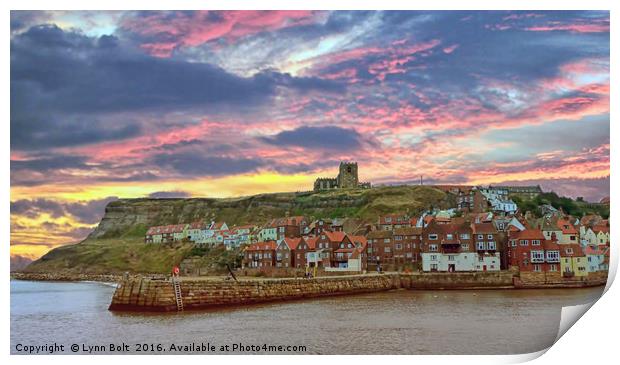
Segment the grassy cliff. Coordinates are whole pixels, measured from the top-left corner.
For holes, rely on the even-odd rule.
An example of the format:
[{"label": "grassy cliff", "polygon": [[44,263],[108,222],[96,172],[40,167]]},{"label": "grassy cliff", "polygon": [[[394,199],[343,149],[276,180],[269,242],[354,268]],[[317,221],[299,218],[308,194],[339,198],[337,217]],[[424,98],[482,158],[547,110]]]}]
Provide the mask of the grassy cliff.
[{"label": "grassy cliff", "polygon": [[[28,266],[24,271],[35,272],[50,272],[65,271],[75,273],[121,273],[126,271],[144,273],[167,273],[173,265],[179,264],[182,259],[196,253],[191,244],[161,245],[144,245],[144,234],[149,226],[214,220],[227,222],[229,226],[244,224],[262,225],[271,219],[286,215],[305,215],[312,219],[324,217],[337,217],[356,218],[363,222],[374,223],[379,215],[390,213],[407,213],[414,215],[432,207],[446,208],[454,205],[453,197],[429,186],[398,186],[366,189],[338,190],[315,193],[311,192],[262,194],[248,197],[216,199],[193,198],[189,199],[124,199],[112,202],[106,207],[104,216],[96,229],[87,239],[77,244],[56,248]],[[229,254],[215,250],[204,253],[204,260],[218,262],[230,259]]]}]

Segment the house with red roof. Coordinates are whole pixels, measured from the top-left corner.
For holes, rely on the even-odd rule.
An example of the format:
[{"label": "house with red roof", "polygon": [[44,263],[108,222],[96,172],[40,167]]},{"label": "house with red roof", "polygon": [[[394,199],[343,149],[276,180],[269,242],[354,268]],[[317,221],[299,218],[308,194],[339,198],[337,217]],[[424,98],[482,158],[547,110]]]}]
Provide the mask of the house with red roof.
[{"label": "house with red roof", "polygon": [[277,218],[270,221],[259,233],[258,241],[276,240],[280,240],[286,237],[300,237],[304,232],[308,224],[307,218],[303,216],[290,216],[292,217]]},{"label": "house with red roof", "polygon": [[145,235],[145,243],[168,243],[177,241],[181,241],[187,238],[187,230],[189,226],[188,224],[177,224],[175,225],[171,225],[150,227],[147,231]]},{"label": "house with red roof", "polygon": [[[474,245],[472,229],[469,223],[457,224],[440,224],[433,220],[429,225],[424,228],[422,234],[422,246],[421,250],[422,262],[422,270],[426,272],[440,271],[445,272],[475,271],[479,260]],[[491,268],[481,265],[481,270],[488,270]],[[493,270],[499,270],[499,261],[496,269],[494,266]]]},{"label": "house with red roof", "polygon": [[559,218],[556,223],[557,227],[560,229],[561,233],[558,237],[558,244],[579,244],[580,242],[579,236],[579,232],[570,221],[569,219],[563,218]]},{"label": "house with red roof", "polygon": [[254,243],[245,248],[244,253],[244,257],[242,261],[243,268],[249,268],[268,269],[276,267],[276,252],[278,244],[274,241],[267,241],[265,242],[260,242]]},{"label": "house with red roof", "polygon": [[[558,271],[560,267],[551,267],[544,264],[555,264],[555,257],[550,262],[546,257],[544,244],[546,239],[541,230],[537,229],[527,229],[522,231],[510,232],[509,239],[509,243],[507,248],[509,261],[509,265],[522,273],[529,272],[542,273],[546,271]],[[559,258],[557,263],[559,264]]]}]

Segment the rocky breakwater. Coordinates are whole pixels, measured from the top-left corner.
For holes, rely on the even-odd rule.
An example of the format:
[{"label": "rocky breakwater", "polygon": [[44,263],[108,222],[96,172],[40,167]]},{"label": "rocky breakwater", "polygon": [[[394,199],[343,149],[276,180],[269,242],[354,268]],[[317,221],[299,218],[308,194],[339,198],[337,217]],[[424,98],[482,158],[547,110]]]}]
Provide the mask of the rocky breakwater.
[{"label": "rocky breakwater", "polygon": [[[397,273],[384,275],[356,275],[336,277],[327,277],[308,279],[303,278],[267,279],[246,279],[236,282],[231,280],[198,278],[192,279],[184,278],[180,280],[183,305],[185,309],[200,309],[228,305],[239,305],[339,295],[382,291],[401,288],[400,277]],[[132,278],[120,282],[113,296],[109,309],[115,311],[177,311],[177,306],[173,284],[167,280],[156,280],[144,278]]]}]

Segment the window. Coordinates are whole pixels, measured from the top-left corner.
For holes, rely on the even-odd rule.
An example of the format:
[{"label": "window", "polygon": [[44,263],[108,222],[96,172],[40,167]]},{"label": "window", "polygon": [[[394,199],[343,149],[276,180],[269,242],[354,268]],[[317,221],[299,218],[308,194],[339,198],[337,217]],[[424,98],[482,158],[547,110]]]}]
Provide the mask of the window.
[{"label": "window", "polygon": [[496,243],[494,242],[489,242],[487,243],[488,249],[489,250],[496,250]]},{"label": "window", "polygon": [[372,248],[370,247],[366,249],[368,250],[367,251],[369,254],[373,252]]},{"label": "window", "polygon": [[431,255],[430,258],[430,260],[436,261],[437,259],[437,255]]},{"label": "window", "polygon": [[429,234],[428,236],[429,240],[436,240],[438,239],[438,235],[436,234]]},{"label": "window", "polygon": [[573,249],[571,248],[566,248],[566,253],[569,254],[573,254]]},{"label": "window", "polygon": [[401,250],[402,248],[402,244],[396,244],[395,247],[396,250]]},{"label": "window", "polygon": [[478,260],[479,262],[483,262],[484,261],[484,257],[480,255],[479,257],[478,255]]},{"label": "window", "polygon": [[437,248],[438,248],[436,244],[433,244],[429,245],[429,251],[433,252],[437,252]]},{"label": "window", "polygon": [[386,223],[391,223],[392,220],[391,217],[386,217],[385,220]]},{"label": "window", "polygon": [[539,263],[544,262],[544,251],[531,251],[531,261],[534,262]]},{"label": "window", "polygon": [[533,271],[538,272],[542,271],[541,270],[541,265],[537,264],[535,264],[534,267]]},{"label": "window", "polygon": [[455,261],[455,256],[453,255],[448,255],[448,261]]},{"label": "window", "polygon": [[384,243],[389,243],[391,240],[389,238],[385,238],[384,241]]},{"label": "window", "polygon": [[285,227],[279,227],[279,231],[282,233],[285,232]]},{"label": "window", "polygon": [[389,247],[385,247],[384,250],[384,252],[388,253],[391,252],[391,248]]},{"label": "window", "polygon": [[480,234],[478,235],[477,236],[478,241],[479,240],[483,240],[484,239],[484,235]]},{"label": "window", "polygon": [[528,240],[520,240],[520,245],[523,246],[528,246]]},{"label": "window", "polygon": [[492,234],[488,234],[487,237],[487,239],[492,240],[493,239],[493,235]]},{"label": "window", "polygon": [[465,233],[461,233],[463,234],[460,234],[460,238],[463,239],[468,239],[470,238],[469,234]]},{"label": "window", "polygon": [[547,257],[547,261],[552,262],[559,262],[559,251],[547,251],[546,253]]},{"label": "window", "polygon": [[540,240],[532,240],[532,245],[534,245],[539,246],[540,244]]},{"label": "window", "polygon": [[511,245],[512,247],[516,247],[517,246],[516,241],[517,240],[511,240]]},{"label": "window", "polygon": [[298,252],[297,257],[298,261],[300,259],[300,255]]},{"label": "window", "polygon": [[469,244],[461,244],[461,248],[464,250],[469,250]]},{"label": "window", "polygon": [[438,268],[438,264],[431,264],[430,266],[431,270],[437,270]]},{"label": "window", "polygon": [[485,243],[483,242],[477,242],[476,246],[477,250],[485,250]]},{"label": "window", "polygon": [[453,234],[447,234],[446,237],[447,240],[452,240],[453,238]]},{"label": "window", "polygon": [[557,272],[557,265],[553,264],[549,266],[551,267],[550,268],[549,271],[552,272]]}]

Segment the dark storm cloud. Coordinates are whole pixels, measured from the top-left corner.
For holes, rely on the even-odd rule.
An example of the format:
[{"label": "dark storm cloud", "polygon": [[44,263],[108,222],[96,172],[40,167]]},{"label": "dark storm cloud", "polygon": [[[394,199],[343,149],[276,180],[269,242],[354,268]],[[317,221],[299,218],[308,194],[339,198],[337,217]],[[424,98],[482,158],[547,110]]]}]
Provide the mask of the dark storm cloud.
[{"label": "dark storm cloud", "polygon": [[205,156],[191,152],[181,152],[179,153],[164,153],[155,155],[150,158],[150,162],[162,168],[169,168],[185,176],[218,176],[231,175],[252,172],[265,165],[267,163],[261,159],[229,157]]},{"label": "dark storm cloud", "polygon": [[48,214],[54,218],[58,218],[68,214],[74,217],[77,221],[87,224],[95,224],[100,220],[104,213],[106,205],[110,202],[119,199],[116,197],[108,197],[106,198],[72,203],[62,202],[46,199],[23,199],[11,202],[10,210],[12,215],[22,215],[31,218],[35,218],[43,214]]},{"label": "dark storm cloud", "polygon": [[298,78],[275,72],[265,72],[246,78],[233,75],[218,67],[208,64],[153,57],[128,47],[114,36],[89,37],[74,31],[65,31],[53,25],[40,25],[11,38],[11,144],[13,148],[26,150],[76,145],[129,138],[143,133],[141,123],[126,116],[115,117],[118,113],[137,112],[147,110],[170,111],[191,108],[204,109],[211,106],[231,106],[243,108],[266,103],[280,86],[302,92],[317,90],[325,92],[344,90],[337,83],[316,78]]},{"label": "dark storm cloud", "polygon": [[11,160],[10,164],[11,168],[11,171],[15,171],[30,170],[44,172],[51,170],[66,168],[85,168],[87,167],[85,163],[87,159],[82,156],[60,155],[52,155],[54,156],[35,158],[24,160]]},{"label": "dark storm cloud", "polygon": [[302,127],[292,130],[281,132],[273,136],[260,138],[265,142],[276,145],[291,146],[297,146],[312,149],[322,149],[346,151],[356,149],[361,146],[361,136],[356,130],[330,126],[322,127]]},{"label": "dark storm cloud", "polygon": [[[475,98],[480,93],[476,89],[484,79],[502,80],[517,85],[527,85],[533,81],[558,76],[562,64],[590,57],[609,57],[609,33],[532,32],[525,29],[529,26],[543,22],[571,23],[584,20],[584,12],[538,12],[542,17],[526,17],[520,13],[523,19],[505,20],[512,12],[464,12],[456,11],[424,12],[381,12],[382,21],[377,27],[373,37],[368,40],[369,44],[386,49],[386,53],[374,53],[355,60],[347,60],[340,63],[327,64],[320,69],[333,74],[345,69],[355,68],[357,79],[379,82],[369,71],[371,64],[386,58],[388,50],[396,50],[409,44],[427,42],[435,39],[441,41],[440,47],[402,62],[400,66],[404,72],[387,74],[385,82],[394,84],[405,82],[424,89],[425,94],[428,90],[440,89],[446,95],[465,93]],[[395,39],[407,39],[407,43],[397,46],[390,44]],[[451,53],[447,54],[441,49],[455,45],[459,46]],[[511,26],[507,30],[494,29],[493,25]],[[608,13],[595,13],[600,18],[608,17]],[[441,104],[441,99],[432,98],[434,104]]]},{"label": "dark storm cloud", "polygon": [[25,199],[15,201],[10,203],[10,210],[11,214],[22,215],[31,218],[35,218],[42,214],[46,213],[55,218],[62,217],[65,213],[63,205],[56,201],[40,198],[42,199],[35,199],[31,200]]}]

